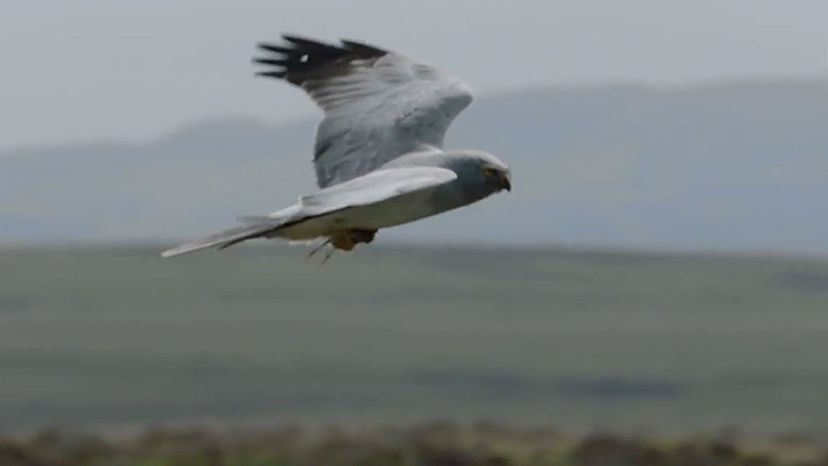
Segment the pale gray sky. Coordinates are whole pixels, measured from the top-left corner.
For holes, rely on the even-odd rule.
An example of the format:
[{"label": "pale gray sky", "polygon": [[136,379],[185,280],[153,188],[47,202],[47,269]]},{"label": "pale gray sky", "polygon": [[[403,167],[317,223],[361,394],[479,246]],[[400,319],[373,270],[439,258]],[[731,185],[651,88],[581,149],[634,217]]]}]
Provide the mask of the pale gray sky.
[{"label": "pale gray sky", "polygon": [[151,136],[209,116],[248,115],[276,122],[314,114],[314,109],[296,89],[252,77],[250,59],[257,41],[275,39],[282,31],[329,39],[342,36],[378,44],[445,68],[467,80],[480,93],[547,84],[641,80],[669,84],[748,76],[810,75],[825,73],[828,30],[828,1],[661,1],[493,2],[313,1],[297,2],[241,0],[92,0],[52,1],[0,0],[0,148],[23,145]]}]

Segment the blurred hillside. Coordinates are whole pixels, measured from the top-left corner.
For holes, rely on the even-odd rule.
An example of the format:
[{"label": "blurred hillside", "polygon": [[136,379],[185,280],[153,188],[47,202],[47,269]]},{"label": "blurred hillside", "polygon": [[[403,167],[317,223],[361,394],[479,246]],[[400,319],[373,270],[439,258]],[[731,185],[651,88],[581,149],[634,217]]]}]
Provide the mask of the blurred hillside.
[{"label": "blurred hillside", "polygon": [[[509,162],[514,172],[514,192],[444,218],[433,219],[383,234],[380,239],[428,241],[479,241],[519,244],[555,243],[667,248],[758,249],[828,252],[828,217],[820,201],[828,197],[828,93],[822,80],[732,82],[677,88],[662,88],[634,85],[532,89],[479,98],[450,131],[446,146],[485,148]],[[137,240],[178,237],[203,233],[231,224],[237,215],[269,212],[293,201],[296,195],[314,188],[309,156],[315,122],[305,121],[275,129],[251,120],[232,118],[202,122],[151,141],[127,143],[104,142],[62,147],[20,148],[0,154],[0,241]]]},{"label": "blurred hillside", "polygon": [[437,419],[467,422],[490,420],[513,425],[553,425],[571,432],[603,428],[624,432],[656,431],[662,434],[708,432],[733,425],[754,433],[805,432],[828,439],[828,338],[828,262],[780,259],[478,248],[390,248],[381,244],[335,257],[323,267],[305,263],[302,249],[283,247],[247,247],[165,261],[157,255],[161,247],[118,249],[0,249],[0,417],[0,432],[16,432],[48,426],[140,426],[181,422],[260,423],[338,423],[343,426],[401,424]]}]

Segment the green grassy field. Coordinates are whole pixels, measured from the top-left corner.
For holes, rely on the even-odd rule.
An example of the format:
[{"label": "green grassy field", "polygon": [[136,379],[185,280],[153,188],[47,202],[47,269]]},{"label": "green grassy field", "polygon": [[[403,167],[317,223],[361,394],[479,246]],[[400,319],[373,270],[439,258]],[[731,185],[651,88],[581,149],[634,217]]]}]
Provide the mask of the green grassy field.
[{"label": "green grassy field", "polygon": [[516,425],[551,425],[571,431],[607,428],[619,431],[681,433],[715,430],[732,424],[758,434],[795,430],[828,435],[828,263],[801,260],[561,251],[387,248],[371,247],[321,266],[304,261],[302,249],[252,247],[163,261],[153,248],[111,249],[7,249],[0,252],[0,430],[14,432],[52,425],[124,426],[211,421],[229,425],[265,425],[288,422],[372,425],[452,418],[462,422],[485,419]]}]

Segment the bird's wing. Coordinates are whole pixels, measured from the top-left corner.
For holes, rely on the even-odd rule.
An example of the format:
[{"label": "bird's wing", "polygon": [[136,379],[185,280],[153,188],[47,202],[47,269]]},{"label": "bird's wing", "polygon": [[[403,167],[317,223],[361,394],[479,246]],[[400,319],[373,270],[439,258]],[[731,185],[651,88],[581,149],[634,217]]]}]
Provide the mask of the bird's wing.
[{"label": "bird's wing", "polygon": [[445,133],[455,117],[471,103],[473,97],[470,89],[465,83],[433,67],[417,63],[401,55],[365,44],[343,40],[338,46],[293,36],[285,35],[283,44],[258,44],[266,56],[253,60],[270,67],[257,75],[281,79],[300,87],[323,109],[325,115],[318,127],[314,151],[314,161],[319,187],[327,187],[361,176],[406,153],[428,146],[441,147]]},{"label": "bird's wing", "polygon": [[300,197],[298,203],[267,216],[252,216],[243,218],[244,225],[231,228],[204,238],[180,245],[163,252],[162,257],[172,257],[212,247],[222,249],[249,239],[272,236],[282,229],[309,220],[355,207],[365,206],[393,199],[406,194],[428,190],[449,182],[457,178],[456,173],[447,169],[435,167],[406,167],[402,168],[380,169],[329,188],[322,189],[312,194]]},{"label": "bird's wing", "polygon": [[299,204],[308,215],[317,215],[347,208],[369,205],[414,192],[433,188],[456,179],[457,175],[454,171],[437,167],[406,167],[380,169],[331,187],[325,188],[313,194],[300,197]]}]

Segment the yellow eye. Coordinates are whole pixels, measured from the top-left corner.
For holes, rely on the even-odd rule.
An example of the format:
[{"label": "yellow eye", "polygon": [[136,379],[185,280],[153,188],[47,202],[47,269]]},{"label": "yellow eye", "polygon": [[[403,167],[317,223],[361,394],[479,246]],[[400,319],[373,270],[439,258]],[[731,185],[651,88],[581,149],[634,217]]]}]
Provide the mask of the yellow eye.
[{"label": "yellow eye", "polygon": [[485,177],[492,177],[496,175],[498,171],[492,168],[485,168],[482,170]]}]

